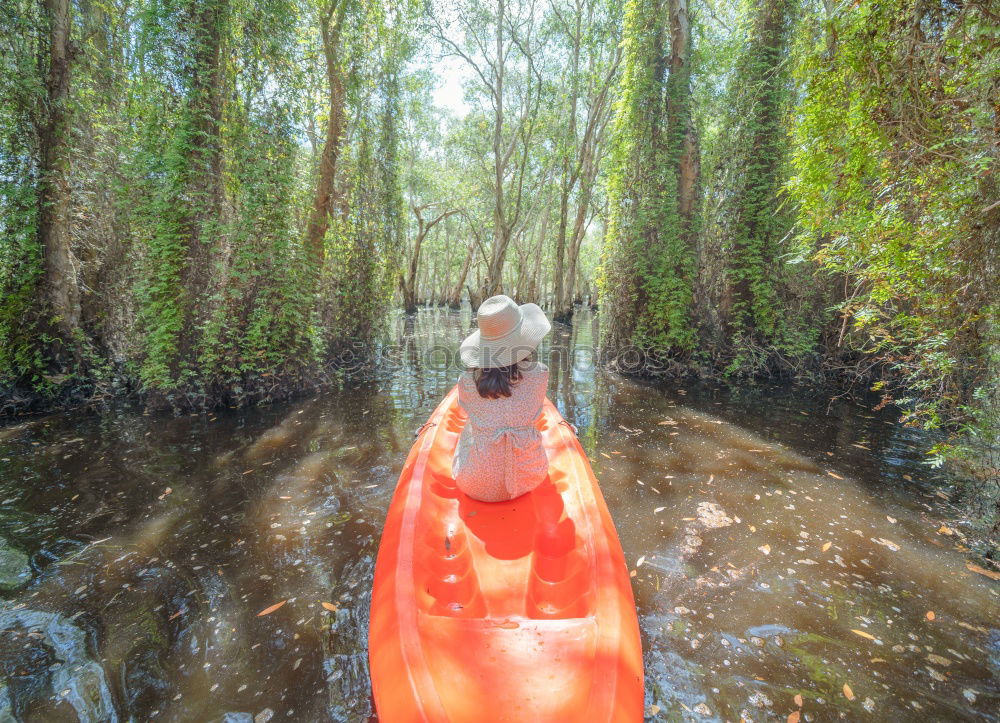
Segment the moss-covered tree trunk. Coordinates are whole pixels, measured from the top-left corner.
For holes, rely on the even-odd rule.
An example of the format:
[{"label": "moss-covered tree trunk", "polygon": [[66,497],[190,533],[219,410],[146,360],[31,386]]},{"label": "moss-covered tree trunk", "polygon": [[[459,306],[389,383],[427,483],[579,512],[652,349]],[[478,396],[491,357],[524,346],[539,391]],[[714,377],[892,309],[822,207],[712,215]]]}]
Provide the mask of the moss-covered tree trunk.
[{"label": "moss-covered tree trunk", "polygon": [[187,197],[193,200],[188,207],[186,262],[181,276],[188,307],[187,319],[180,346],[181,354],[189,359],[200,345],[203,326],[214,305],[209,298],[223,279],[218,264],[224,252],[225,195],[222,126],[227,90],[229,0],[197,0],[190,5],[189,25],[192,35],[191,91],[187,111],[191,132],[188,138],[189,160]]},{"label": "moss-covered tree trunk", "polygon": [[716,258],[708,261],[716,276],[711,285],[717,297],[712,304],[712,317],[702,320],[711,356],[733,373],[754,374],[767,371],[776,355],[791,343],[795,322],[784,311],[786,280],[782,257],[788,249],[783,245],[792,219],[780,196],[788,174],[788,125],[790,81],[786,63],[792,7],[790,0],[759,0],[750,8],[748,41],[737,58],[727,95],[725,126],[719,180],[712,193],[718,204],[716,237],[710,245]]},{"label": "moss-covered tree trunk", "polygon": [[325,255],[325,237],[336,206],[335,187],[338,161],[346,129],[346,72],[340,59],[340,46],[344,19],[350,0],[330,0],[322,15],[320,24],[328,88],[328,111],[324,142],[320,157],[318,174],[306,236],[306,254],[317,274],[322,266]]},{"label": "moss-covered tree trunk", "polygon": [[[175,20],[179,25],[174,56],[180,61],[169,68],[184,89],[184,97],[166,148],[151,149],[163,155],[157,159],[157,172],[143,181],[156,185],[148,222],[151,226],[144,277],[140,281],[141,318],[146,352],[141,369],[142,380],[150,390],[169,394],[176,388],[188,388],[199,383],[201,354],[205,351],[207,324],[222,300],[221,286],[226,276],[221,267],[225,255],[226,211],[222,126],[227,96],[226,85],[229,62],[230,11],[229,0],[188,0],[181,8]],[[161,117],[150,117],[153,124],[163,123]]]},{"label": "moss-covered tree trunk", "polygon": [[[686,0],[671,0],[654,4],[631,0],[626,7],[624,31],[624,66],[621,95],[616,112],[609,189],[610,219],[601,272],[602,314],[602,341],[605,353],[613,354],[630,346],[675,356],[689,353],[694,339],[690,317],[695,253],[690,233],[693,154],[688,142],[691,137],[690,38]],[[671,39],[668,59],[667,39]]]},{"label": "moss-covered tree trunk", "polygon": [[698,143],[692,113],[691,70],[691,27],[688,9],[688,0],[668,0],[671,38],[669,73],[666,85],[667,106],[666,111],[671,154],[676,155],[677,177],[676,203],[679,220],[679,231],[688,245],[693,244],[692,237],[696,199],[700,168]]},{"label": "moss-covered tree trunk", "polygon": [[40,172],[38,232],[44,255],[46,296],[55,325],[66,342],[70,343],[80,326],[80,293],[77,276],[77,267],[71,243],[70,137],[71,128],[69,103],[71,88],[72,51],[71,44],[71,0],[43,0],[44,16],[48,23],[48,54],[45,81],[45,112],[38,133],[40,152]]}]

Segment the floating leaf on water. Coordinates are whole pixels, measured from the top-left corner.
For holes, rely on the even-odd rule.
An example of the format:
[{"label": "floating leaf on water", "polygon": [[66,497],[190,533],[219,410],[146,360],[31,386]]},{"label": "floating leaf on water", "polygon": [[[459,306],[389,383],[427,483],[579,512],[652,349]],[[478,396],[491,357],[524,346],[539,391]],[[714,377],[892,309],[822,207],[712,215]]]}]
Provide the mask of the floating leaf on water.
[{"label": "floating leaf on water", "polygon": [[892,541],[885,538],[870,538],[871,541],[875,543],[886,547],[891,550],[895,552],[900,550],[900,546],[896,543]]},{"label": "floating leaf on water", "polygon": [[657,715],[660,710],[660,706],[654,704],[650,706],[649,711],[650,715]]},{"label": "floating leaf on water", "polygon": [[795,704],[799,707],[803,707],[803,699],[801,694],[796,694],[793,699]]},{"label": "floating leaf on water", "polygon": [[1000,572],[986,569],[967,560],[966,565],[967,569],[978,574],[983,575],[993,580],[1000,580]]},{"label": "floating leaf on water", "polygon": [[172,615],[168,618],[168,621],[171,621],[175,619],[185,613],[187,611],[184,609],[182,609]]},{"label": "floating leaf on water", "polygon": [[948,535],[950,536],[955,534],[954,530],[942,524],[937,531],[938,534]]},{"label": "floating leaf on water", "polygon": [[844,478],[828,470],[827,474],[832,477],[839,480],[843,480]]},{"label": "floating leaf on water", "polygon": [[335,612],[339,609],[337,605],[325,601],[321,603],[323,608],[331,612]]},{"label": "floating leaf on water", "polygon": [[944,666],[950,666],[952,661],[949,659],[939,655],[933,654],[928,654],[927,659],[932,663]]},{"label": "floating leaf on water", "polygon": [[667,508],[663,506],[662,506],[654,509],[654,514],[657,514]]},{"label": "floating leaf on water", "polygon": [[987,628],[984,627],[971,625],[963,621],[958,621],[957,625],[964,628],[975,632],[984,633],[984,634],[989,632]]},{"label": "floating leaf on water", "polygon": [[645,556],[641,556],[638,560],[636,566],[636,568],[641,567],[642,565],[645,561]]},{"label": "floating leaf on water", "polygon": [[925,616],[928,621],[934,621],[936,618],[934,611],[927,611],[926,616]]},{"label": "floating leaf on water", "polygon": [[856,629],[851,629],[852,632],[864,638],[871,640],[875,640],[875,637],[869,633],[862,630]]},{"label": "floating leaf on water", "polygon": [[926,669],[931,677],[935,680],[939,682],[947,682],[947,677],[935,669],[928,666],[927,665]]},{"label": "floating leaf on water", "polygon": [[828,541],[822,546],[821,551],[825,552],[829,550],[832,545],[832,542]]},{"label": "floating leaf on water", "polygon": [[845,683],[843,686],[843,693],[846,698],[851,701],[855,700],[855,696],[849,684]]},{"label": "floating leaf on water", "polygon": [[895,524],[897,521],[897,519],[887,515],[886,518],[890,523]]},{"label": "floating leaf on water", "polygon": [[800,711],[794,711],[787,716],[786,723],[799,723],[800,719]]},{"label": "floating leaf on water", "polygon": [[257,613],[257,617],[269,615],[274,612],[283,606],[288,600],[284,600],[280,602],[268,607]]},{"label": "floating leaf on water", "polygon": [[770,545],[769,547],[768,543],[757,548],[761,552],[766,555],[769,555],[771,550]]}]

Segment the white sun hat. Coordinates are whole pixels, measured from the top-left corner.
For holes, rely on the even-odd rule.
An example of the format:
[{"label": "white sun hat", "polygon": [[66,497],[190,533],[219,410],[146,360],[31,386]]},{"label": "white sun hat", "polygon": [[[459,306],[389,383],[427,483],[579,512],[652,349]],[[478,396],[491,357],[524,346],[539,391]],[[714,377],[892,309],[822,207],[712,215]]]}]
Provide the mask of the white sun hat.
[{"label": "white sun hat", "polygon": [[491,368],[508,366],[523,360],[531,354],[551,328],[551,324],[540,307],[532,302],[518,306],[514,300],[504,294],[487,298],[480,306],[477,315],[478,329],[468,336],[460,345],[460,359],[468,368]]}]

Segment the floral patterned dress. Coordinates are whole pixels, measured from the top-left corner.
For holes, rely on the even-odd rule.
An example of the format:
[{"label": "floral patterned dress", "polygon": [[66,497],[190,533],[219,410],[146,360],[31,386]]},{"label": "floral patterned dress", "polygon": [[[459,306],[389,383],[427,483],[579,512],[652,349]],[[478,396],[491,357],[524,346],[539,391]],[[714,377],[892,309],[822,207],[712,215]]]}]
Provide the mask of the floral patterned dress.
[{"label": "floral patterned dress", "polygon": [[459,404],[468,413],[468,419],[459,437],[452,472],[458,486],[466,495],[478,500],[492,502],[512,499],[533,490],[548,474],[548,459],[535,423],[541,412],[548,381],[548,367],[535,361],[521,364],[522,378],[513,385],[512,396],[489,400],[479,395],[471,372],[463,372],[459,381]]}]

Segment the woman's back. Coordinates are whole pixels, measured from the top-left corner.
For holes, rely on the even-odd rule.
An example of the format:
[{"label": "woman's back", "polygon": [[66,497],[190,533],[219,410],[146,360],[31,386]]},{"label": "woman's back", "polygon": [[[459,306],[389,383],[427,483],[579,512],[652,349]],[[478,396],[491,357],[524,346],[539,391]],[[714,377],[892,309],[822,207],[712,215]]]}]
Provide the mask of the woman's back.
[{"label": "woman's back", "polygon": [[540,362],[523,362],[518,365],[522,378],[513,384],[510,397],[484,398],[478,393],[475,380],[471,371],[466,371],[461,374],[459,384],[459,403],[469,415],[471,421],[478,427],[491,429],[496,427],[509,426],[530,425],[537,419],[546,391],[548,379],[548,368]]},{"label": "woman's back", "polygon": [[463,372],[459,381],[459,403],[469,416],[459,440],[452,472],[460,489],[470,496],[483,501],[497,501],[514,498],[529,491],[545,478],[548,468],[548,461],[541,443],[541,436],[534,424],[540,414],[547,387],[548,371],[546,365],[536,362],[523,362],[518,366],[522,377],[512,384],[510,397],[486,398],[480,395],[472,372]]}]

